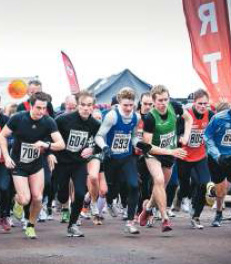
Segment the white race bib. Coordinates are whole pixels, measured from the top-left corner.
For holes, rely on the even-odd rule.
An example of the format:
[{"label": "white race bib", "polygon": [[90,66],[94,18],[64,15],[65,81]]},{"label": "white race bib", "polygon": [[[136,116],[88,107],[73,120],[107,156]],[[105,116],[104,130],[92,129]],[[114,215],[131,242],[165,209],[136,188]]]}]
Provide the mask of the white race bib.
[{"label": "white race bib", "polygon": [[221,143],[222,146],[226,146],[230,147],[231,145],[231,129],[227,129],[225,132],[225,134],[223,136]]},{"label": "white race bib", "polygon": [[131,138],[131,134],[115,134],[113,139],[111,149],[114,154],[122,154],[128,152],[129,152],[129,146]]},{"label": "white race bib", "polygon": [[161,135],[160,136],[160,148],[168,148],[174,144],[174,142],[175,132],[173,131],[167,134]]},{"label": "white race bib", "polygon": [[196,148],[203,144],[203,140],[204,130],[202,129],[194,129],[194,130],[192,129],[190,136],[190,138],[188,144],[189,147]]},{"label": "white race bib", "polygon": [[67,144],[66,149],[72,152],[79,152],[86,144],[88,140],[88,132],[85,131],[71,130],[69,136]]},{"label": "white race bib", "polygon": [[22,143],[21,145],[21,149],[20,162],[25,163],[30,163],[39,158],[40,154],[40,150],[39,149],[34,147],[32,144],[26,143]]}]

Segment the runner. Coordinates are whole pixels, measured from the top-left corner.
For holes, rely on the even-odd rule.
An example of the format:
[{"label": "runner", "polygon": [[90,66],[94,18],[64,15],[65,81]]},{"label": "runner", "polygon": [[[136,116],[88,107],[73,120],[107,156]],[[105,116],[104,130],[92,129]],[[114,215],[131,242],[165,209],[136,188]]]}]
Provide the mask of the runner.
[{"label": "runner", "polygon": [[[12,170],[13,180],[16,192],[16,201],[21,205],[25,205],[31,202],[29,221],[25,233],[28,238],[36,238],[34,226],[41,208],[42,195],[43,191],[44,183],[43,157],[42,152],[50,149],[56,151],[63,149],[65,145],[61,136],[53,119],[45,115],[48,98],[47,93],[39,92],[32,95],[30,99],[30,112],[20,112],[11,117],[7,124],[4,127],[0,134],[0,144],[5,161],[6,167]],[[11,156],[9,155],[7,138],[13,133],[15,139],[13,144]],[[53,141],[44,142],[50,135]]]},{"label": "runner", "polygon": [[198,90],[193,93],[193,105],[188,110],[193,119],[193,123],[191,132],[188,144],[182,148],[187,151],[188,155],[183,159],[178,161],[178,174],[180,186],[180,192],[179,194],[181,199],[189,196],[190,190],[190,182],[193,182],[192,199],[191,224],[194,229],[203,229],[203,224],[202,226],[199,219],[205,203],[206,185],[210,180],[210,176],[207,159],[204,141],[203,139],[204,131],[208,124],[210,119],[213,115],[213,112],[208,110],[209,100],[209,96],[207,92],[201,89]]},{"label": "runner", "polygon": [[204,139],[206,144],[208,156],[208,163],[211,175],[211,179],[215,184],[215,189],[214,191],[216,195],[217,207],[216,214],[213,221],[211,225],[214,227],[220,227],[222,222],[222,212],[223,202],[227,192],[228,185],[227,181],[231,183],[231,111],[229,105],[229,109],[225,110],[214,115],[205,131]]},{"label": "runner", "polygon": [[146,225],[151,212],[151,210],[155,202],[161,214],[162,220],[162,232],[173,230],[172,229],[166,209],[166,193],[165,189],[171,176],[175,156],[176,157],[181,159],[187,156],[187,152],[181,148],[177,148],[176,127],[177,119],[177,115],[182,116],[185,120],[185,130],[184,134],[180,139],[180,141],[184,146],[188,141],[192,123],[192,119],[190,115],[187,111],[183,110],[182,106],[174,102],[170,103],[169,92],[165,86],[161,85],[157,85],[152,88],[151,93],[153,101],[153,108],[148,115],[144,122],[144,131],[143,138],[146,143],[152,144],[152,148],[146,158],[146,163],[154,182],[152,193],[150,200],[144,204],[142,212],[139,217],[141,227],[142,226]]},{"label": "runner", "polygon": [[132,145],[136,147],[136,146],[146,151],[150,150],[150,145],[140,142],[138,138],[135,136],[138,122],[140,118],[138,114],[134,112],[135,95],[134,90],[128,87],[124,87],[119,92],[117,96],[119,105],[110,111],[105,117],[95,139],[96,143],[103,151],[105,157],[104,162],[104,170],[108,185],[107,203],[109,207],[112,206],[113,199],[118,195],[118,188],[120,181],[125,182],[128,188],[128,219],[125,226],[125,232],[132,234],[139,234],[139,231],[135,225],[134,221],[134,217],[138,203],[138,177],[136,161],[132,154]]},{"label": "runner", "polygon": [[58,199],[62,204],[67,202],[69,198],[69,187],[70,179],[72,179],[74,188],[74,198],[71,203],[71,213],[67,231],[67,236],[72,237],[83,237],[84,233],[79,228],[76,224],[83,204],[84,196],[86,192],[87,166],[88,159],[93,153],[94,149],[88,146],[89,140],[90,138],[95,136],[101,124],[91,116],[93,109],[94,99],[93,95],[86,91],[81,91],[77,96],[77,110],[71,113],[61,115],[57,117],[56,121],[59,130],[66,144],[66,149],[56,153],[58,163],[53,174],[58,180]]}]

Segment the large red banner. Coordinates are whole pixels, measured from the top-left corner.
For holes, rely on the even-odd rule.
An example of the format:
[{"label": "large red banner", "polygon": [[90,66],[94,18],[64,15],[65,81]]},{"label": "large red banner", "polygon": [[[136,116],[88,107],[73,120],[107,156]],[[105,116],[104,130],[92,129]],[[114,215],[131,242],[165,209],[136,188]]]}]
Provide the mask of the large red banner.
[{"label": "large red banner", "polygon": [[230,31],[229,24],[228,9],[226,0],[182,0],[187,25],[192,49],[192,54],[193,66],[205,85],[210,95],[212,103],[222,100],[226,100],[231,101],[231,62],[230,39]]},{"label": "large red banner", "polygon": [[68,79],[70,85],[70,89],[72,94],[77,94],[80,90],[78,82],[76,73],[74,68],[68,56],[62,51],[61,50],[62,57],[64,64],[64,65]]}]

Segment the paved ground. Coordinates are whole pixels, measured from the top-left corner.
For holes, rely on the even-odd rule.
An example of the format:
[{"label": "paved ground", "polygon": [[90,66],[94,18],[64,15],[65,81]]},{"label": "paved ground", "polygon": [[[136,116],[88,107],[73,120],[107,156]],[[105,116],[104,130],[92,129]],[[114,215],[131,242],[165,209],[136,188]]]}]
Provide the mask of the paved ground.
[{"label": "paved ground", "polygon": [[[187,214],[180,213],[177,218],[173,219],[174,231],[164,234],[160,231],[159,221],[153,228],[148,228],[144,227],[140,228],[141,234],[136,236],[123,235],[123,221],[118,218],[114,219],[108,216],[103,226],[94,226],[90,220],[85,220],[82,227],[85,234],[85,238],[66,238],[66,225],[58,222],[58,215],[55,216],[56,220],[40,224],[36,227],[39,238],[35,240],[29,240],[24,237],[20,227],[13,228],[11,234],[6,234],[0,231],[0,264],[11,264],[15,263],[20,264],[34,263],[38,264],[42,263],[49,264],[55,263],[81,264],[144,264],[148,263],[161,264],[197,264],[201,263],[218,264],[227,264],[231,262],[231,222],[226,220],[221,228],[214,228],[210,227],[210,218],[214,213],[207,209],[203,215],[202,221],[205,226],[204,230],[191,230]],[[230,208],[225,211],[226,216],[231,215]]]}]

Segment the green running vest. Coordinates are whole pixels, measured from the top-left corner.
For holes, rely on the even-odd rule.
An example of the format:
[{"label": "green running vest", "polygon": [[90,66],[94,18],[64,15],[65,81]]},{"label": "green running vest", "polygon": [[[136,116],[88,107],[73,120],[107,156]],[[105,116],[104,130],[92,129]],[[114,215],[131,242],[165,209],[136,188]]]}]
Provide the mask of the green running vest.
[{"label": "green running vest", "polygon": [[167,110],[167,119],[165,120],[162,119],[161,116],[158,111],[154,108],[150,111],[155,120],[155,129],[153,132],[152,144],[161,148],[173,149],[177,147],[176,127],[176,123],[177,119],[174,109],[171,104],[169,104]]}]

